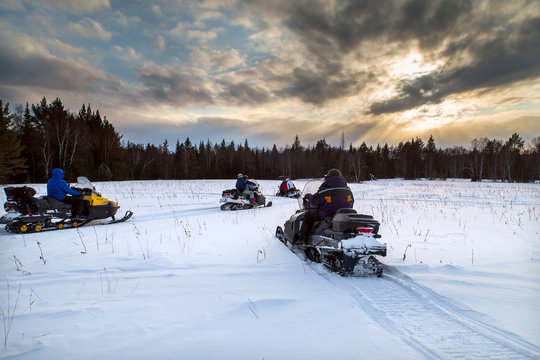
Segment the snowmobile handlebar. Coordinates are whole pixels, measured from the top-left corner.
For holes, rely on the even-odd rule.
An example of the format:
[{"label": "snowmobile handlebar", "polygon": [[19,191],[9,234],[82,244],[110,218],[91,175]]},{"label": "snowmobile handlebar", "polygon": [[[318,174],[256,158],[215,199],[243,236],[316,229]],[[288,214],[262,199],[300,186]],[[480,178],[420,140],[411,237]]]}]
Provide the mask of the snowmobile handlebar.
[{"label": "snowmobile handlebar", "polygon": [[83,188],[73,187],[72,185],[71,189],[75,190],[81,193],[81,195],[91,195],[93,190],[88,188]]},{"label": "snowmobile handlebar", "polygon": [[308,209],[313,208],[310,204],[310,202],[309,200],[312,196],[312,194],[306,194],[303,199],[303,207],[304,209]]}]

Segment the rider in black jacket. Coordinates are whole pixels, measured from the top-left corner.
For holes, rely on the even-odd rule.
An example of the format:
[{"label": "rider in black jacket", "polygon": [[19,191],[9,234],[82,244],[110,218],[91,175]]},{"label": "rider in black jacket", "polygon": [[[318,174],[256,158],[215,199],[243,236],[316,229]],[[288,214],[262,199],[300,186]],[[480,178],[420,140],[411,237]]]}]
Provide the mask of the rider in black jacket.
[{"label": "rider in black jacket", "polygon": [[341,173],[338,169],[331,169],[325,176],[325,180],[318,190],[316,194],[306,194],[305,198],[309,201],[309,209],[305,212],[303,221],[301,227],[298,241],[295,244],[302,245],[306,243],[314,223],[318,221],[334,214],[341,208],[352,208],[354,203],[354,199],[351,191]]}]

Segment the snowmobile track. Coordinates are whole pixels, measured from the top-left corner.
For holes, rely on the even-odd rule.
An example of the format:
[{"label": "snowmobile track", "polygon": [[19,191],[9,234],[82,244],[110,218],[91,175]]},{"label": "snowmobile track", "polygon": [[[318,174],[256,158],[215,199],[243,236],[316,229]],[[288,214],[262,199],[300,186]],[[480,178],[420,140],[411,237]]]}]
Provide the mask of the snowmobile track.
[{"label": "snowmobile track", "polygon": [[350,293],[359,308],[363,310],[377,323],[390,332],[398,334],[406,343],[429,359],[538,359],[540,355],[540,348],[508,331],[499,329],[474,319],[469,314],[482,315],[471,310],[460,309],[445,298],[418,284],[403,274],[388,274],[393,270],[385,268],[385,272],[382,278],[344,278],[329,274],[325,277],[331,282]]}]

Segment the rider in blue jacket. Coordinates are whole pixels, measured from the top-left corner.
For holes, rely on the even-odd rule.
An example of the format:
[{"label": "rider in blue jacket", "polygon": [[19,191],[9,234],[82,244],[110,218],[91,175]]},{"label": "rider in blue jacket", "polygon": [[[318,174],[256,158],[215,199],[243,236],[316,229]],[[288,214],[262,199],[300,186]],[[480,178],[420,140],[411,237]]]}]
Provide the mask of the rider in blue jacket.
[{"label": "rider in blue jacket", "polygon": [[70,188],[68,184],[64,179],[64,171],[58,168],[52,169],[52,178],[48,180],[47,187],[47,194],[55,199],[71,205],[73,206],[73,216],[81,215],[83,212],[83,201],[80,192]]},{"label": "rider in blue jacket", "polygon": [[246,189],[246,185],[247,181],[248,180],[244,179],[243,174],[239,173],[237,177],[236,185],[236,189],[240,192],[242,192]]},{"label": "rider in blue jacket", "polygon": [[251,203],[253,204],[255,203],[254,192],[254,187],[252,182],[248,181],[248,176],[243,174],[239,173],[237,177],[236,188],[239,192],[247,197],[249,197]]}]

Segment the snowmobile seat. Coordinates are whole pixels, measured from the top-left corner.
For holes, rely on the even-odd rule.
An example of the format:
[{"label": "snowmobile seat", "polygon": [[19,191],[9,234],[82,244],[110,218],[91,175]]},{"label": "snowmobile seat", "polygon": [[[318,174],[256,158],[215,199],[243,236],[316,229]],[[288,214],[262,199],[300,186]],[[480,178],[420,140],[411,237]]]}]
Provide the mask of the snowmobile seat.
[{"label": "snowmobile seat", "polygon": [[72,210],[72,205],[70,204],[65,203],[54,198],[49,196],[42,196],[41,198],[46,201],[48,202],[50,210],[51,209],[68,210]]},{"label": "snowmobile seat", "polygon": [[51,206],[48,200],[47,201],[47,196],[41,196],[36,198],[35,199],[40,211],[42,212],[46,212],[49,209],[51,209]]},{"label": "snowmobile seat", "polygon": [[334,215],[335,216],[337,214],[350,213],[354,213],[354,214],[358,213],[353,209],[349,208],[340,208],[342,209],[338,209]]},{"label": "snowmobile seat", "polygon": [[229,189],[222,192],[222,196],[229,196],[233,199],[238,199],[239,193],[240,192],[236,189]]},{"label": "snowmobile seat", "polygon": [[336,231],[354,231],[358,228],[362,227],[366,227],[373,228],[373,233],[377,234],[379,229],[380,223],[371,216],[369,215],[359,214],[353,209],[339,209],[333,217],[331,222],[332,224],[332,229]]},{"label": "snowmobile seat", "polygon": [[314,224],[310,233],[310,235],[323,233],[322,232],[325,230],[331,228],[332,216],[329,216],[328,218],[322,219],[318,221]]},{"label": "snowmobile seat", "polygon": [[351,218],[351,215],[356,216],[360,216],[362,220],[365,217],[373,219],[371,216],[365,215],[359,215],[354,209],[348,208],[342,208],[337,210],[335,214],[327,216],[325,219],[322,219],[315,223],[312,232],[316,234],[321,232],[327,229],[332,229],[336,231],[351,231],[359,226],[358,219]]}]

